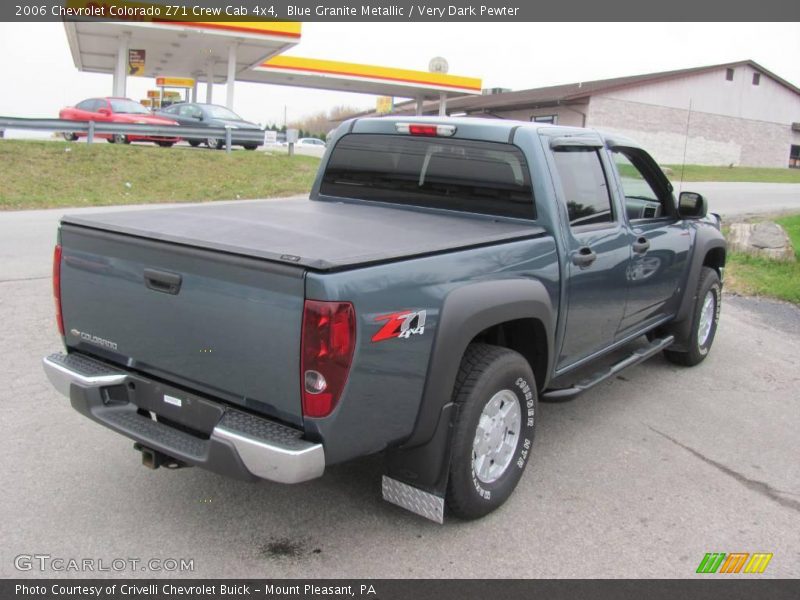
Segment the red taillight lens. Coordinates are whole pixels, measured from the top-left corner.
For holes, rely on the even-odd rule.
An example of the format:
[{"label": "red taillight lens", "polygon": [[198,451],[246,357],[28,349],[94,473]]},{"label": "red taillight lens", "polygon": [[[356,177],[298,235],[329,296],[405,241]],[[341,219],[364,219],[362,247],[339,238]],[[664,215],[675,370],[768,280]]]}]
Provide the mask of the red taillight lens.
[{"label": "red taillight lens", "polygon": [[305,300],[302,330],[301,361],[301,379],[303,414],[308,417],[324,417],[332,412],[339,400],[347,379],[355,346],[356,329],[355,322],[355,312],[352,303]]},{"label": "red taillight lens", "polygon": [[437,136],[437,125],[428,125],[410,124],[409,127],[409,132],[411,135],[432,136]]},{"label": "red taillight lens", "polygon": [[62,248],[60,245],[56,245],[54,250],[53,261],[53,291],[55,303],[55,311],[58,330],[61,336],[65,335],[63,322],[61,302],[61,272]]}]

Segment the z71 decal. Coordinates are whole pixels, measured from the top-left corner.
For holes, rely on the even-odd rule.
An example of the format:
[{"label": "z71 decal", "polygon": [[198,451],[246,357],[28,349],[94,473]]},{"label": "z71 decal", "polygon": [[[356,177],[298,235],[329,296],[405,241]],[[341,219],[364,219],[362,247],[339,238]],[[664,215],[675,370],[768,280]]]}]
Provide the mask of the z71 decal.
[{"label": "z71 decal", "polygon": [[419,311],[404,311],[376,317],[375,322],[386,322],[381,328],[371,339],[372,342],[378,342],[394,338],[408,339],[412,335],[423,334],[426,316],[426,310]]}]

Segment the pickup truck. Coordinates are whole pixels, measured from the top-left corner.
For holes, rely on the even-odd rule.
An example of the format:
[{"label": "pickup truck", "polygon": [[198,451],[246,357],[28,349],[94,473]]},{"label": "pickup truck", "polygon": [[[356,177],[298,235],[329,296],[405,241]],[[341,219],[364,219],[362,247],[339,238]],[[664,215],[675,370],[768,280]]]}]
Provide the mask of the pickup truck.
[{"label": "pickup truck", "polygon": [[534,453],[538,400],[563,401],[662,351],[668,360],[691,367],[707,357],[718,325],[726,250],[718,215],[708,214],[706,198],[692,192],[675,194],[656,162],[636,143],[612,133],[507,120],[402,117],[354,119],[341,124],[328,147],[308,200],[267,200],[63,217],[52,265],[57,322],[66,350],[43,358],[47,377],[79,413],[133,440],[147,467],[197,466],[240,479],[295,483],[321,476],[329,465],[377,453],[385,455],[384,499],[441,523],[446,512],[465,519],[481,517],[505,503]]}]

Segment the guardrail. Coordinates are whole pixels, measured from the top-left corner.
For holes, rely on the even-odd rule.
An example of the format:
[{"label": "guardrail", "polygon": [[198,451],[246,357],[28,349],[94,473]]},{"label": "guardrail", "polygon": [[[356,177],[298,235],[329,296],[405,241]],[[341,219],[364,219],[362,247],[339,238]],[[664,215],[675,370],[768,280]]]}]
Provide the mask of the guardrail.
[{"label": "guardrail", "polygon": [[223,128],[213,127],[191,127],[179,125],[155,125],[131,123],[132,124],[92,121],[74,121],[58,119],[39,119],[0,117],[0,138],[4,129],[13,129],[86,134],[88,143],[93,143],[97,134],[149,136],[190,139],[213,139],[224,140],[226,152],[230,153],[233,137],[239,142],[251,142],[264,144],[265,131],[258,129],[239,129],[229,126]]}]

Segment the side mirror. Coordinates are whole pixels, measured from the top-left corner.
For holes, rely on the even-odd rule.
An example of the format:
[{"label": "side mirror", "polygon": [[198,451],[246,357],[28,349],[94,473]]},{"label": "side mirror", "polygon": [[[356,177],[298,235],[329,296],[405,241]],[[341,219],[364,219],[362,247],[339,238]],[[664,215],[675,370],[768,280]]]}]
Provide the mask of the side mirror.
[{"label": "side mirror", "polygon": [[106,116],[111,116],[112,113],[111,113],[110,109],[106,108],[99,108],[97,113]]},{"label": "side mirror", "polygon": [[678,205],[678,212],[679,216],[685,219],[702,219],[708,214],[708,204],[706,198],[699,193],[691,192],[681,192],[679,196]]}]

